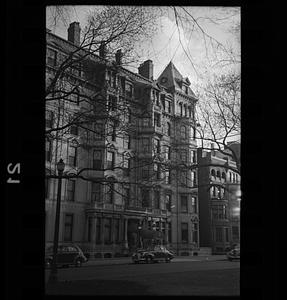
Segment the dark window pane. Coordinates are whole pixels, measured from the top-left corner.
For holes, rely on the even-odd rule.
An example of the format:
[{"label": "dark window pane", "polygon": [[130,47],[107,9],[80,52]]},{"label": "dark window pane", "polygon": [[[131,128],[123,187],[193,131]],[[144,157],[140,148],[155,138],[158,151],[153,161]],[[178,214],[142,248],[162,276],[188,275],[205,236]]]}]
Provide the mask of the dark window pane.
[{"label": "dark window pane", "polygon": [[181,223],[181,235],[182,243],[188,243],[188,223]]},{"label": "dark window pane", "polygon": [[71,214],[67,214],[65,215],[64,232],[64,241],[72,241],[73,222],[73,215]]},{"label": "dark window pane", "polygon": [[67,201],[74,201],[75,191],[75,181],[73,180],[68,180],[67,191]]},{"label": "dark window pane", "polygon": [[91,200],[92,202],[97,201],[95,202],[100,202],[101,200],[101,183],[95,182],[92,183]]},{"label": "dark window pane", "polygon": [[154,208],[159,209],[160,207],[160,193],[159,191],[155,191],[155,195],[153,196],[155,196],[154,201]]},{"label": "dark window pane", "polygon": [[147,207],[151,206],[148,204],[150,203],[149,198],[149,190],[143,189],[142,190],[142,207]]},{"label": "dark window pane", "polygon": [[181,202],[181,212],[187,212],[188,210],[188,197],[186,195],[182,195],[180,196]]}]

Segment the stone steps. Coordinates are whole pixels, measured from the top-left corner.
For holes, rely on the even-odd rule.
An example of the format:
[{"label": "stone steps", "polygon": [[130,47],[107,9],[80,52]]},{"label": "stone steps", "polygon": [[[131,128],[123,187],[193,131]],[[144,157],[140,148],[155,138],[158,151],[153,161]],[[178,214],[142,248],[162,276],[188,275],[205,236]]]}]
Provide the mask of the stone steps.
[{"label": "stone steps", "polygon": [[200,256],[207,256],[212,255],[212,248],[210,247],[200,247],[200,251],[199,249],[198,254]]}]

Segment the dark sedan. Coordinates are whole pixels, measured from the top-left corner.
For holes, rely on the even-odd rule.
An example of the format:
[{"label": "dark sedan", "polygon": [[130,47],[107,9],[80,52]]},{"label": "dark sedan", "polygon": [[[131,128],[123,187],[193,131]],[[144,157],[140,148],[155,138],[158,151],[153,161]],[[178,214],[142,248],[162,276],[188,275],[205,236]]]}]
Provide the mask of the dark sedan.
[{"label": "dark sedan", "polygon": [[135,263],[143,262],[148,263],[158,262],[162,261],[169,262],[174,258],[174,254],[163,246],[155,246],[154,248],[150,249],[138,249],[132,256],[132,261]]},{"label": "dark sedan", "polygon": [[[57,255],[57,266],[66,266],[73,265],[79,267],[84,263],[88,261],[81,249],[78,245],[72,244],[65,244],[63,245],[59,245]],[[53,246],[51,246],[46,250],[45,257],[45,263],[46,267],[50,267],[52,263],[53,257]]]},{"label": "dark sedan", "polygon": [[228,260],[230,261],[235,260],[240,260],[240,249],[241,248],[237,247],[233,249],[232,249],[229,251],[228,251],[226,255]]}]

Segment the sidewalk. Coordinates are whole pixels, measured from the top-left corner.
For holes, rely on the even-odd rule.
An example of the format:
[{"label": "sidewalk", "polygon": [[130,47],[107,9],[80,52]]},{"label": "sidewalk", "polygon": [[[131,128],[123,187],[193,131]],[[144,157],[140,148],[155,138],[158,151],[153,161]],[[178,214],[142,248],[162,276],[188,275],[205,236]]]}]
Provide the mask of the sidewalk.
[{"label": "sidewalk", "polygon": [[[121,258],[114,258],[98,259],[90,260],[84,264],[82,265],[84,266],[105,265],[109,265],[128,264],[132,263],[132,261],[131,257],[123,257]],[[174,262],[178,262],[197,261],[211,261],[226,260],[226,255],[210,255],[208,256],[177,256],[171,261]]]}]

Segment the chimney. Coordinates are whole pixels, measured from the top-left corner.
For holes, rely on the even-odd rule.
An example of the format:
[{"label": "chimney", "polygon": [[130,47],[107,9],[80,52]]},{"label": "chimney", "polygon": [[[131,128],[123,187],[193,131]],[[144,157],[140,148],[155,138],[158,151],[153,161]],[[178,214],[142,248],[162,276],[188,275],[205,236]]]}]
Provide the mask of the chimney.
[{"label": "chimney", "polygon": [[138,69],[138,73],[142,76],[148,79],[153,80],[153,64],[152,60],[147,60],[141,64]]},{"label": "chimney", "polygon": [[99,49],[99,56],[102,58],[106,58],[107,51],[106,46],[104,42],[101,42]]},{"label": "chimney", "polygon": [[212,153],[210,154],[214,156],[215,154],[214,143],[210,143],[211,152]]},{"label": "chimney", "polygon": [[116,64],[119,65],[123,64],[122,63],[122,59],[123,55],[121,49],[117,50],[117,51],[115,55]]},{"label": "chimney", "polygon": [[68,41],[69,41],[76,45],[76,46],[80,46],[80,34],[81,30],[79,22],[74,22],[70,24],[68,30]]}]

